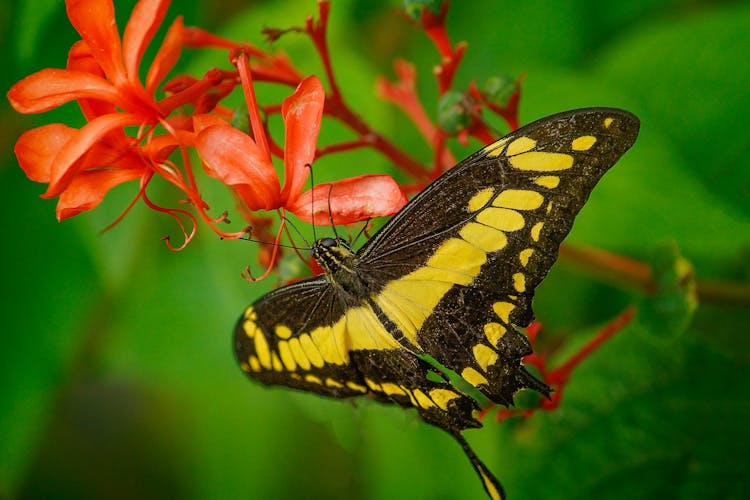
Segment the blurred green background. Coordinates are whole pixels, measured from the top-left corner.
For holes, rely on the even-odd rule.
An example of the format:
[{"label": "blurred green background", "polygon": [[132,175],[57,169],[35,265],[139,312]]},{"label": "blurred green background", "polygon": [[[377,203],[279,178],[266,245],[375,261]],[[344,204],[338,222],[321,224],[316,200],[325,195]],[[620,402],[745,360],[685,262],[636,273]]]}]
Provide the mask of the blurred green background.
[{"label": "blurred green background", "polygon": [[[483,492],[467,460],[449,436],[420,422],[415,413],[366,401],[345,402],[251,384],[235,364],[230,342],[232,328],[242,308],[275,284],[270,280],[250,287],[238,275],[254,259],[255,245],[220,240],[204,227],[185,252],[169,252],[158,237],[179,234],[171,222],[139,206],[114,230],[100,235],[135,192],[131,185],[115,190],[97,211],[57,224],[52,201],[38,198],[44,187],[26,180],[11,151],[20,132],[51,120],[80,125],[80,114],[73,104],[42,116],[19,116],[2,100],[0,199],[3,227],[2,332],[0,336],[0,498],[414,498],[435,499],[482,498]],[[642,118],[641,136],[632,151],[607,175],[580,216],[568,241],[589,244],[649,263],[666,243],[693,263],[698,281],[748,284],[750,276],[750,62],[750,6],[745,2],[693,1],[475,2],[453,4],[447,21],[452,40],[470,42],[456,81],[458,87],[499,74],[526,74],[520,113],[522,123],[559,111],[586,106],[620,106]],[[465,435],[514,498],[749,498],[750,397],[748,383],[750,307],[746,298],[734,301],[710,299],[701,303],[687,329],[673,328],[670,313],[643,315],[589,359],[574,374],[558,411],[497,423],[489,416],[483,429]],[[399,111],[373,98],[373,80],[382,73],[391,76],[391,61],[399,55],[417,63],[421,95],[430,114],[436,111],[434,82],[429,73],[438,58],[429,41],[394,11],[399,2],[376,3],[333,0],[329,41],[345,96],[370,123],[427,162],[429,150]],[[563,360],[603,324],[631,303],[652,311],[659,308],[638,293],[607,285],[561,261],[538,290],[535,311],[545,326],[543,345],[556,347],[551,362]],[[0,17],[3,61],[2,88],[43,67],[62,67],[75,36],[59,0],[7,1]],[[316,3],[182,0],[171,7],[167,19],[183,13],[188,23],[266,47],[260,29],[302,24],[306,15],[316,13]],[[316,171],[316,181],[375,171],[395,172],[382,158],[368,151],[327,157]],[[288,35],[278,42],[306,72],[321,72],[305,37]],[[180,70],[197,74],[214,65],[227,66],[224,53],[187,53]],[[321,145],[346,138],[339,125],[324,123]],[[214,185],[209,198],[217,211],[233,207]],[[134,1],[116,2],[121,30]],[[289,93],[260,88],[261,98]],[[459,158],[479,146],[454,149]]]}]

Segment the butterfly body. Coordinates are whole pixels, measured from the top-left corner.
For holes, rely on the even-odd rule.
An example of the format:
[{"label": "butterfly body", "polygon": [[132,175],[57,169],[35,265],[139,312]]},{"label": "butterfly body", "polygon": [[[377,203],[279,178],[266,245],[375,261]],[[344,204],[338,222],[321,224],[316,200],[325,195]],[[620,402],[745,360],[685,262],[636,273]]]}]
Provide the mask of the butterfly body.
[{"label": "butterfly body", "polygon": [[425,188],[356,252],[341,239],[324,238],[316,242],[311,253],[326,273],[277,289],[250,305],[238,322],[234,346],[241,366],[251,377],[269,385],[283,385],[336,398],[364,396],[417,409],[424,420],[447,431],[462,445],[491,497],[502,498],[502,488],[460,435],[464,429],[481,426],[475,415],[479,404],[443,376],[441,366],[453,371],[494,403],[510,405],[517,390],[529,387],[546,395],[550,389],[527,372],[521,359],[533,351],[521,329],[533,321],[531,302],[535,286],[545,277],[557,256],[558,248],[598,180],[636,140],[639,122],[631,113],[611,108],[593,108],[561,113],[527,125],[470,156]]}]

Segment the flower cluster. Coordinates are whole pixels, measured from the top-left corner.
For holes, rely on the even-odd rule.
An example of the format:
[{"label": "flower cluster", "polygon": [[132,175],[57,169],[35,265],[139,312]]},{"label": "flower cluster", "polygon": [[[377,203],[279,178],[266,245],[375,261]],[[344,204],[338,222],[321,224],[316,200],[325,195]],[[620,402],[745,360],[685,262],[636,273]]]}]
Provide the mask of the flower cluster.
[{"label": "flower cluster", "polygon": [[[125,208],[117,223],[139,199],[156,211],[175,217],[185,239],[176,249],[184,248],[195,235],[198,216],[220,237],[238,238],[248,231],[226,232],[219,225],[227,220],[226,211],[218,216],[211,216],[191,160],[191,151],[200,159],[200,169],[228,187],[238,201],[238,211],[259,237],[274,238],[261,230],[271,225],[258,211],[278,211],[282,221],[274,241],[279,240],[286,210],[315,224],[346,224],[397,212],[406,201],[405,192],[415,191],[455,162],[445,145],[446,133],[430,122],[414,90],[414,67],[403,61],[397,64],[398,83],[378,82],[380,95],[404,108],[437,152],[433,168],[425,166],[374,130],[344,101],[330,61],[326,37],[329,3],[320,1],[318,19],[308,18],[304,27],[285,30],[267,30],[268,37],[278,37],[289,30],[307,33],[321,57],[329,86],[328,93],[315,75],[303,77],[286,55],[266,52],[252,45],[224,39],[198,28],[184,26],[180,16],[172,22],[142,81],[140,77],[143,55],[167,14],[168,0],[141,0],[136,5],[120,37],[111,0],[66,0],[67,15],[82,38],[71,47],[65,69],[43,69],[16,83],[7,94],[12,106],[21,113],[40,113],[75,100],[87,123],[78,129],[56,122],[27,131],[19,138],[14,149],[20,165],[31,180],[47,184],[43,198],[58,198],[56,216],[60,221],[97,207],[112,188],[130,181],[138,185],[133,201]],[[368,146],[383,154],[415,179],[415,185],[400,187],[388,176],[375,174],[343,179],[303,191],[312,164],[318,156]],[[443,3],[437,14],[425,7],[414,11],[415,21],[435,42],[442,57],[438,79],[441,95],[447,93],[466,44],[452,47],[443,27],[448,2]],[[234,68],[230,70],[212,69],[199,78],[188,75],[169,76],[185,47],[225,49]],[[348,125],[359,137],[354,141],[315,148],[324,114]],[[177,188],[192,209],[160,206],[149,197],[148,186],[157,177]],[[255,99],[254,80],[291,87],[291,95],[280,105],[259,106]],[[222,100],[238,88],[244,93],[250,125],[250,134],[232,125],[233,110],[222,105]],[[269,134],[264,120],[272,113],[281,113],[285,129],[283,146],[279,146]],[[480,119],[460,132],[487,135]],[[283,184],[275,171],[273,156],[284,162]]]},{"label": "flower cluster", "polygon": [[[65,69],[42,69],[12,86],[7,96],[15,109],[22,113],[40,113],[75,100],[87,123],[79,129],[58,123],[44,125],[22,134],[14,149],[20,165],[31,180],[48,184],[43,198],[58,198],[57,219],[62,220],[97,207],[111,188],[129,181],[138,181],[137,195],[122,215],[139,199],[155,210],[172,215],[184,230],[183,248],[196,233],[195,213],[184,209],[159,206],[149,198],[147,188],[154,177],[164,179],[180,190],[198,215],[221,237],[239,237],[246,232],[227,233],[218,226],[227,216],[211,217],[201,193],[189,155],[191,149],[198,153],[203,170],[232,189],[251,224],[254,211],[288,210],[305,220],[326,225],[330,220],[342,224],[394,213],[407,201],[392,178],[382,175],[363,176],[317,186],[313,192],[302,192],[316,153],[316,143],[325,104],[325,92],[317,76],[302,78],[285,57],[265,53],[250,45],[230,42],[195,28],[185,27],[179,17],[171,24],[142,82],[139,76],[143,54],[164,19],[169,2],[165,0],[142,0],[136,5],[121,37],[117,29],[112,0],[67,0],[67,15],[82,39],[71,47]],[[296,87],[280,108],[286,129],[283,151],[273,151],[284,161],[284,183],[283,188],[274,168],[270,143],[253,92],[253,73],[258,79]],[[230,71],[212,69],[198,79],[183,74],[164,82],[186,46],[227,48],[236,69]],[[253,135],[234,128],[230,123],[231,112],[219,103],[239,85],[244,92]]]}]

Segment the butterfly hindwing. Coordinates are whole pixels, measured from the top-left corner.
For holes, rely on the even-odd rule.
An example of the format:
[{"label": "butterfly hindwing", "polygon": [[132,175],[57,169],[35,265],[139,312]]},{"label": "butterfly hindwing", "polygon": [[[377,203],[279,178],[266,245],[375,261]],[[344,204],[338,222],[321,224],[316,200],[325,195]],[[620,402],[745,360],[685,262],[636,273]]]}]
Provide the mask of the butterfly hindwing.
[{"label": "butterfly hindwing", "polygon": [[366,300],[359,304],[347,302],[336,288],[323,278],[315,277],[283,287],[265,296],[248,308],[238,322],[235,334],[235,351],[242,369],[254,378],[268,385],[283,385],[336,398],[368,395],[382,402],[417,408],[425,420],[442,428],[458,432],[464,428],[480,426],[471,413],[478,408],[473,399],[459,392],[447,382],[428,378],[428,373],[434,369],[398,343],[384,327],[372,306]]}]

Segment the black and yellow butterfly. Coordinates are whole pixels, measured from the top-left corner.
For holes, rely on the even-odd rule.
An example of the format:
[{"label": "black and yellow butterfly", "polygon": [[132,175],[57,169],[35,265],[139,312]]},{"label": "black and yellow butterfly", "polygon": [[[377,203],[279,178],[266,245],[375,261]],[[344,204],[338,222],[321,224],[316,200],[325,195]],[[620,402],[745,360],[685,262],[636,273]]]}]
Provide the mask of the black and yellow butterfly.
[{"label": "black and yellow butterfly", "polygon": [[526,335],[520,330],[533,320],[531,304],[534,290],[556,260],[558,248],[598,180],[633,144],[639,131],[639,119],[627,112],[606,107],[570,111],[541,119],[514,132],[465,159],[424,189],[356,252],[343,239],[323,238],[315,243],[311,253],[326,273],[272,291],[246,309],[235,331],[235,353],[244,372],[267,385],[283,385],[336,398],[363,396],[416,409],[424,420],[449,432],[462,446],[492,499],[505,496],[499,482],[471,450],[461,434],[464,429],[482,426],[475,416],[479,404],[448,380],[441,367],[453,371],[496,404],[510,405],[517,390],[529,387],[546,395],[550,389],[527,372],[520,360],[532,351]]}]

